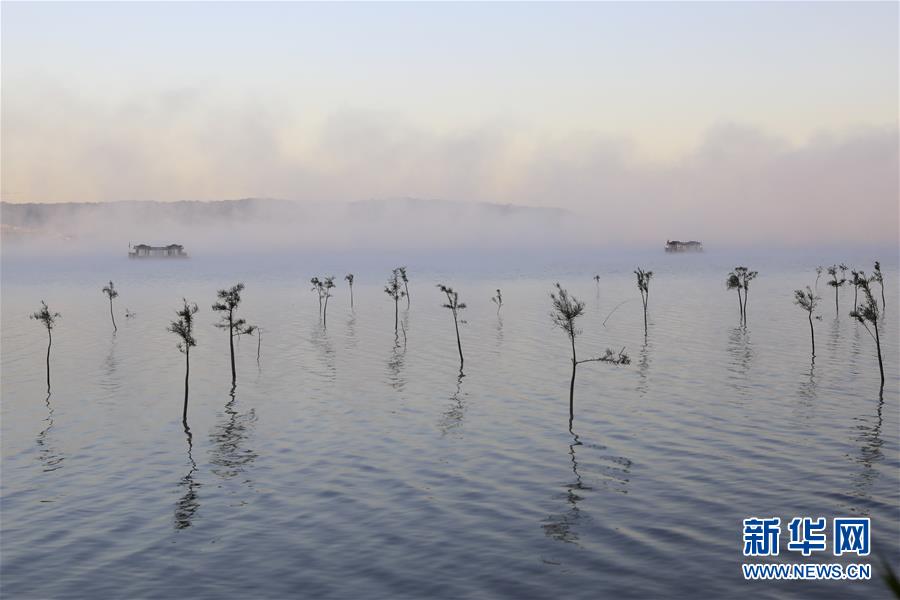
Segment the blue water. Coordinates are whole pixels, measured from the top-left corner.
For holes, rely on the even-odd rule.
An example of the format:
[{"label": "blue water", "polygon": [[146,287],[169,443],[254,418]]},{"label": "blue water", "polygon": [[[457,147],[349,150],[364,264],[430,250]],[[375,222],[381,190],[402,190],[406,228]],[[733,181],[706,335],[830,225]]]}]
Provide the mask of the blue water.
[{"label": "blue water", "polygon": [[[714,254],[674,256],[653,253],[497,269],[492,261],[461,267],[410,260],[410,307],[399,305],[404,332],[394,335],[392,301],[380,290],[391,266],[360,257],[353,312],[342,276],[355,265],[345,256],[312,264],[301,256],[140,262],[117,259],[4,257],[2,280],[2,503],[0,507],[0,591],[7,598],[485,598],[712,597],[807,598],[888,597],[875,556],[867,558],[877,575],[869,582],[744,582],[741,573],[741,519],[757,516],[871,516],[875,551],[894,565],[900,564],[900,461],[898,457],[898,270],[886,263],[887,318],[882,331],[887,383],[880,398],[874,342],[848,315],[854,294],[842,289],[837,319],[831,290],[822,281],[815,364],[811,362],[806,314],[791,303],[794,288],[815,284],[814,265],[853,259],[868,271],[872,256],[759,256],[745,261],[761,273],[750,290],[748,327],[740,328],[736,295],[724,288],[725,275],[738,258]],[[576,345],[583,357],[624,347],[634,361],[629,366],[581,365],[575,387],[575,423],[568,424],[569,341],[550,321],[549,291],[557,280],[587,304]],[[238,343],[238,383],[232,394],[227,339],[210,308],[217,289],[242,280],[247,286],[240,314],[263,329],[258,363],[256,337]],[[188,433],[181,424],[185,362],[166,328],[183,296],[198,303],[197,346],[192,352]],[[51,355],[52,394],[45,393],[46,332],[27,317],[43,299],[60,314]],[[466,368],[461,378],[451,315],[434,285],[451,284],[467,305],[460,328]],[[308,277],[334,273],[339,281],[323,328]],[[653,268],[646,338],[631,269]],[[856,562],[824,552],[807,559],[786,550],[786,530],[777,562]],[[122,294],[116,301],[118,331],[114,336],[102,287],[111,277]],[[499,315],[490,298],[499,286],[506,302]]]}]

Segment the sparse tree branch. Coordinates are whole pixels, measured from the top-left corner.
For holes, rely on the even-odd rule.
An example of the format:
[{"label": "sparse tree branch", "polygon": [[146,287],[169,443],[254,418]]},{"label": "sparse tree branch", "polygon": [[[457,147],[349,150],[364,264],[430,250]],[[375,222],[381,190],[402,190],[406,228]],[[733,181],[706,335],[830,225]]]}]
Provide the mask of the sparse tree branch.
[{"label": "sparse tree branch", "polygon": [[48,344],[46,358],[46,371],[47,391],[49,396],[51,387],[50,382],[50,356],[52,344],[52,329],[55,327],[57,319],[61,318],[60,313],[51,311],[45,301],[41,299],[41,308],[37,311],[31,314],[29,318],[40,322],[46,329],[48,333]]},{"label": "sparse tree branch", "polygon": [[118,291],[115,290],[114,283],[111,281],[109,281],[108,285],[102,288],[102,292],[108,296],[110,308],[110,314],[112,322],[114,329],[114,333],[117,332],[117,328],[114,317],[113,306],[113,299],[119,296]]}]

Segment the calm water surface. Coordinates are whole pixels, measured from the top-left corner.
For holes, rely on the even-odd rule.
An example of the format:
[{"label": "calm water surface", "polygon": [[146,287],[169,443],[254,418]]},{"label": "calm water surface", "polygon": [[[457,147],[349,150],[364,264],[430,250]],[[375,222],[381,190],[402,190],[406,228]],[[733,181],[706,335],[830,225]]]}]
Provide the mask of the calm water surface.
[{"label": "calm water surface", "polygon": [[[761,274],[750,291],[748,328],[739,328],[736,294],[724,290],[724,274],[739,261],[709,252],[701,256],[644,256],[528,270],[453,269],[411,264],[411,307],[400,306],[406,336],[393,334],[393,305],[381,290],[387,269],[358,272],[353,312],[343,281],[329,304],[327,330],[319,321],[317,301],[305,282],[314,274],[343,274],[354,265],[324,262],[319,270],[281,259],[145,262],[4,258],[2,312],[2,503],[0,582],[5,598],[285,598],[483,598],[716,597],[807,598],[888,597],[882,582],[748,583],[741,578],[741,520],[748,516],[871,516],[875,548],[893,564],[900,562],[900,480],[898,476],[898,274],[895,262],[886,267],[888,310],[883,336],[887,383],[880,401],[873,341],[849,316],[853,291],[842,290],[840,318],[823,278],[815,364],[811,364],[806,314],[792,304],[792,289],[815,282],[813,266],[854,256],[747,259]],[[568,339],[550,323],[548,293],[557,279],[588,304],[577,346],[582,356],[624,346],[634,361],[626,368],[587,363],[578,369],[575,426],[568,430]],[[240,314],[263,328],[259,364],[255,337],[238,342],[238,387],[231,391],[226,333],[213,327],[215,290],[240,280],[248,284]],[[181,426],[183,359],[166,327],[183,296],[198,302],[197,346],[192,353],[189,434]],[[460,377],[451,317],[434,283],[452,284],[468,304],[460,331],[467,363]],[[63,315],[54,334],[51,396],[45,390],[46,331],[27,317],[43,299]],[[639,264],[657,271],[651,285],[649,335],[644,339],[639,297],[630,271]],[[119,331],[113,336],[102,286],[110,277],[116,281]],[[500,316],[489,299],[500,286],[506,301]],[[782,549],[783,562],[804,560]],[[807,560],[850,562],[825,555]],[[873,256],[855,262],[868,270]]]}]

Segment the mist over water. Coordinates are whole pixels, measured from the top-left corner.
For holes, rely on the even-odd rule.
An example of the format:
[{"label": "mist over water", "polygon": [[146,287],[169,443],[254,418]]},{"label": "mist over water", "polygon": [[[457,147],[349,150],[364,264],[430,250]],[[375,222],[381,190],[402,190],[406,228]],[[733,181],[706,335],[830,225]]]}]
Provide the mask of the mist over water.
[{"label": "mist over water", "polygon": [[[179,239],[194,256],[186,261],[127,260],[125,246],[109,253],[34,255],[4,251],[2,322],[2,592],[15,597],[155,596],[350,597],[556,597],[697,597],[736,597],[747,592],[739,567],[741,520],[748,516],[871,516],[875,549],[896,564],[898,485],[898,271],[895,257],[845,249],[750,252],[712,248],[700,255],[668,255],[657,249],[534,248],[520,253],[484,250],[406,252],[384,247],[370,253],[299,246],[291,251],[208,253]],[[882,258],[888,303],[883,342],[887,380],[881,401],[873,342],[851,318],[853,290],[842,288],[837,319],[831,291],[821,279],[816,361],[811,364],[806,314],[791,303],[793,289],[815,283],[815,265],[842,261],[869,271]],[[550,323],[548,293],[556,280],[588,304],[577,349],[585,357],[624,347],[633,360],[629,366],[582,365],[577,372],[573,431],[568,430],[569,340]],[[259,364],[256,337],[238,341],[237,386],[232,395],[226,333],[213,327],[215,290],[245,281],[241,315],[262,328]],[[888,596],[881,580],[865,582],[769,583],[753,586],[760,598]],[[181,425],[184,361],[166,327],[183,297],[198,302],[197,347],[192,350],[188,436]],[[738,263],[760,271],[750,290],[747,328],[741,329],[734,292],[724,289],[725,274]],[[399,305],[403,332],[394,335],[392,302],[381,290],[392,266],[409,266],[411,303]],[[27,317],[43,299],[63,316],[54,330],[51,396],[45,391],[46,332]],[[460,330],[466,363],[460,378],[452,318],[435,283],[452,285],[467,304]],[[323,329],[309,277],[334,274],[338,280]],[[653,269],[646,340],[633,268]],[[112,330],[102,285],[116,282],[117,335]],[[354,311],[342,275],[356,273]],[[505,301],[500,316],[490,299],[499,286]],[[828,554],[811,561],[843,561]]]},{"label": "mist over water", "polygon": [[[20,599],[503,599],[888,598],[881,564],[900,565],[900,155],[897,3],[626,3],[6,2],[0,20],[0,397],[0,597]],[[780,517],[780,555],[755,564],[868,563],[871,581],[745,581],[744,518]],[[807,558],[786,548],[791,518],[871,517],[872,556],[833,556],[833,544]],[[841,265],[870,274],[877,259],[884,273],[886,308],[879,330],[884,372],[870,332],[853,318],[852,283],[835,292],[815,268]],[[727,274],[741,265],[760,274],[750,285],[746,319]],[[132,248],[176,244],[188,257],[132,260]],[[665,253],[669,241],[702,242],[703,253]],[[810,341],[810,286],[819,297],[813,358]]]}]

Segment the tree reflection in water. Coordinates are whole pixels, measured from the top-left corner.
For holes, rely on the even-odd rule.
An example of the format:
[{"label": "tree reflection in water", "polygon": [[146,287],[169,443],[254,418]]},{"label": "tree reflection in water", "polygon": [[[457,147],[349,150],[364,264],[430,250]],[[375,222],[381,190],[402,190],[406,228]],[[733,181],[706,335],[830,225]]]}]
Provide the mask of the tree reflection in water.
[{"label": "tree reflection in water", "polygon": [[[542,527],[546,535],[561,542],[574,544],[580,547],[580,529],[584,523],[590,520],[590,516],[579,505],[595,488],[587,483],[581,473],[576,449],[607,450],[607,446],[591,444],[586,446],[574,432],[571,421],[569,431],[572,437],[568,452],[573,476],[571,480],[563,485],[565,491],[563,496],[568,506],[565,511],[549,515],[543,522]],[[601,461],[597,467],[599,476],[596,480],[603,488],[617,493],[628,494],[627,485],[630,480],[632,461],[622,456],[602,455],[596,457]]]},{"label": "tree reflection in water", "polygon": [[859,499],[859,506],[850,507],[861,516],[869,516],[872,498],[871,491],[880,472],[875,466],[885,458],[882,448],[884,441],[881,436],[883,424],[883,412],[884,402],[883,394],[879,396],[874,418],[859,417],[855,419],[860,422],[855,428],[857,433],[855,442],[861,443],[859,455],[852,460],[859,466],[859,470],[855,475],[853,479],[851,495]]},{"label": "tree reflection in water", "polygon": [[179,487],[184,488],[184,493],[176,503],[174,519],[174,524],[176,529],[184,529],[190,527],[195,514],[199,507],[198,490],[200,483],[196,481],[194,477],[197,470],[197,465],[192,455],[192,434],[188,425],[184,422],[184,427],[187,443],[187,455],[190,466],[188,473],[183,477],[179,483]]},{"label": "tree reflection in water", "polygon": [[752,398],[753,390],[753,383],[750,376],[750,371],[754,356],[754,352],[750,338],[749,331],[744,327],[737,327],[732,330],[729,337],[728,352],[730,360],[727,366],[728,378],[736,393],[737,403],[743,405],[746,400]]},{"label": "tree reflection in water", "polygon": [[798,407],[803,409],[803,416],[811,419],[815,401],[817,398],[817,389],[818,385],[815,370],[815,358],[813,357],[811,361],[807,379],[801,381],[798,390],[798,394],[800,401]]},{"label": "tree reflection in water", "polygon": [[650,344],[646,339],[639,354],[638,367],[638,371],[639,381],[636,390],[641,397],[645,397],[648,391],[648,382],[649,368],[651,363],[650,358]]},{"label": "tree reflection in water", "polygon": [[225,479],[230,479],[244,472],[245,468],[251,464],[257,456],[255,452],[244,447],[257,417],[254,408],[241,415],[235,408],[236,402],[235,386],[231,388],[229,401],[225,405],[225,420],[214,427],[210,437],[212,445],[211,456],[212,472]]},{"label": "tree reflection in water", "polygon": [[404,389],[406,382],[402,375],[403,368],[405,362],[406,346],[405,342],[401,342],[399,334],[395,332],[395,339],[391,354],[387,362],[388,374],[388,382],[395,391],[399,392]]},{"label": "tree reflection in water", "polygon": [[54,411],[50,401],[51,394],[49,392],[45,398],[45,404],[47,408],[47,417],[43,420],[48,425],[37,435],[36,442],[39,448],[39,459],[43,465],[43,472],[51,472],[61,468],[62,463],[66,458],[51,444],[50,433],[54,426],[53,415]]},{"label": "tree reflection in water", "polygon": [[577,434],[576,435],[570,426],[570,433],[574,437],[569,447],[569,453],[574,479],[564,485],[566,501],[569,505],[567,510],[553,515],[549,515],[542,526],[546,535],[563,542],[575,544],[580,546],[577,525],[584,517],[578,505],[584,498],[583,493],[593,489],[584,483],[578,469],[578,463],[575,448],[582,445]]},{"label": "tree reflection in water", "polygon": [[462,381],[465,376],[461,368],[457,377],[455,392],[450,396],[451,404],[444,413],[439,423],[442,434],[444,436],[459,428],[462,424],[465,412],[466,405],[463,399],[465,395],[461,391],[461,387]]}]

